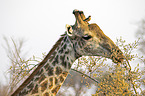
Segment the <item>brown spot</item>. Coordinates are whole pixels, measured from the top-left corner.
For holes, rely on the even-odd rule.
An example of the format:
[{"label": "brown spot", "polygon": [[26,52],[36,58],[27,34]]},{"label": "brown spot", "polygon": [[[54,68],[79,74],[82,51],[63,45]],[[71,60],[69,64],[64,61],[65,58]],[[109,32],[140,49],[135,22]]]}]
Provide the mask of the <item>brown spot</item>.
[{"label": "brown spot", "polygon": [[29,89],[30,92],[34,86],[34,84],[32,83],[30,83],[27,88]]},{"label": "brown spot", "polygon": [[43,73],[39,79],[39,83],[40,83],[46,78],[44,74]]},{"label": "brown spot", "polygon": [[63,47],[63,49],[66,49],[67,45],[66,47],[66,43]]},{"label": "brown spot", "polygon": [[45,68],[48,74],[48,76],[54,75],[53,74],[53,67],[51,67],[47,64],[46,66],[45,64]]},{"label": "brown spot", "polygon": [[21,94],[26,95],[24,94],[28,94],[28,92],[25,88]]},{"label": "brown spot", "polygon": [[71,63],[70,65],[69,61],[67,67],[68,65],[68,69],[72,68],[71,67]]},{"label": "brown spot", "polygon": [[42,96],[50,96],[48,92],[47,92]]},{"label": "brown spot", "polygon": [[53,86],[53,78],[52,76],[49,80],[50,85],[49,83],[49,88],[50,90]]},{"label": "brown spot", "polygon": [[56,69],[55,74],[58,75],[62,73],[62,69],[60,67],[56,67]]},{"label": "brown spot", "polygon": [[58,65],[58,54],[54,59],[54,60],[52,63],[54,67],[57,63]]},{"label": "brown spot", "polygon": [[67,77],[68,73],[68,72],[65,71],[61,74],[65,77]]},{"label": "brown spot", "polygon": [[55,58],[54,57],[52,54],[49,58],[49,62],[53,62],[51,61]]},{"label": "brown spot", "polygon": [[59,83],[58,82],[57,78],[55,76],[55,84]]},{"label": "brown spot", "polygon": [[38,93],[38,86],[37,84],[33,90],[32,89],[32,94]]},{"label": "brown spot", "polygon": [[67,61],[66,63],[63,59],[62,66],[65,66],[63,67],[67,68]]},{"label": "brown spot", "polygon": [[47,80],[41,84],[41,91],[43,92],[47,89],[48,81]]},{"label": "brown spot", "polygon": [[69,53],[68,49],[66,52],[65,50],[65,54],[68,54]]},{"label": "brown spot", "polygon": [[56,60],[51,63],[53,64],[51,65],[56,66],[56,64],[58,64],[57,60]]},{"label": "brown spot", "polygon": [[44,67],[46,70],[49,66],[49,63],[47,63]]},{"label": "brown spot", "polygon": [[56,53],[55,50],[49,58],[49,60],[51,63],[54,59]]},{"label": "brown spot", "polygon": [[53,87],[52,94],[53,92],[56,96],[56,94],[60,88],[61,86],[62,85],[57,85],[54,89]]},{"label": "brown spot", "polygon": [[43,69],[40,69],[37,73],[37,75],[39,75],[43,73]]},{"label": "brown spot", "polygon": [[62,65],[63,66],[66,68],[67,66],[67,62],[65,62],[65,56],[60,56],[60,59],[62,62],[61,61]]},{"label": "brown spot", "polygon": [[62,47],[59,51],[60,54],[63,53],[63,49]]},{"label": "brown spot", "polygon": [[64,80],[63,76],[61,75],[59,78],[61,82],[61,84]]},{"label": "brown spot", "polygon": [[[39,76],[35,78],[35,81],[38,81],[40,77]],[[31,79],[31,81],[32,81],[32,80]]]}]

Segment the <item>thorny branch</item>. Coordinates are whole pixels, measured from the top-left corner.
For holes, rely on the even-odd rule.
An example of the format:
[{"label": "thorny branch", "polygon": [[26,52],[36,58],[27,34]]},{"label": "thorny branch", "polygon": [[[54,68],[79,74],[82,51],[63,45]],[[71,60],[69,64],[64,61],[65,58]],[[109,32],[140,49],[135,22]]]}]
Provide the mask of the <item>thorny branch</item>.
[{"label": "thorny branch", "polygon": [[83,75],[83,76],[87,77],[97,83],[99,83],[99,82],[86,74],[85,74],[80,71],[74,69],[70,69],[72,70]]},{"label": "thorny branch", "polygon": [[125,58],[127,63],[129,67],[129,71],[128,69],[129,74],[129,78],[132,85],[135,93],[136,95],[137,96],[138,96],[138,94],[133,81],[132,76],[131,70],[131,66],[127,58]]}]

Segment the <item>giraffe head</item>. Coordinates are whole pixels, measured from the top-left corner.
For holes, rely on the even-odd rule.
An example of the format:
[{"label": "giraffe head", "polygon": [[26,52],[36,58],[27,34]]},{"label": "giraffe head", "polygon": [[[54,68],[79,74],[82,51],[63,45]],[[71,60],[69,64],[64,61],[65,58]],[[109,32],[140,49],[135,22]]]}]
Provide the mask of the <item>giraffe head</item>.
[{"label": "giraffe head", "polygon": [[70,26],[71,25],[66,25],[67,33],[67,35],[72,42],[72,43],[77,54],[79,54],[81,56],[101,56],[112,59],[112,61],[116,63],[118,62],[122,62],[124,57],[122,52],[114,43],[110,38],[106,36],[97,24],[93,23],[94,24],[90,24],[87,22],[91,20],[90,16],[87,18],[85,17],[83,12],[82,11],[74,10],[73,13],[74,14],[76,19],[76,23],[74,25]]}]

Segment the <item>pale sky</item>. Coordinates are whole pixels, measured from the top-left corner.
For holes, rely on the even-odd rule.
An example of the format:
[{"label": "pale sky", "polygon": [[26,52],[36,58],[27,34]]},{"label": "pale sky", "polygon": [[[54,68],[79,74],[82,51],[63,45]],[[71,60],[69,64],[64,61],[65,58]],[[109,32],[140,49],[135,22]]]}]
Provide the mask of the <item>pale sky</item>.
[{"label": "pale sky", "polygon": [[41,57],[43,52],[44,52],[48,53],[51,48],[55,42],[56,42],[60,35],[64,33],[65,31],[65,25],[68,24],[72,25],[75,23],[75,19],[73,14],[72,13],[73,10],[76,9],[84,11],[85,15],[87,16],[91,15],[92,17],[90,23],[95,23],[99,25],[106,35],[110,37],[115,43],[117,38],[121,37],[120,36],[129,43],[134,42],[135,38],[134,34],[137,29],[137,24],[141,19],[145,18],[145,0],[71,0],[17,0],[0,0],[0,59],[0,78],[0,82],[5,82],[4,75],[3,75],[9,66],[10,65],[8,59],[4,50],[2,46],[3,45],[5,44],[3,39],[3,35],[10,39],[10,37],[16,38],[17,39],[24,38],[26,41],[24,48],[22,49],[29,53],[27,53],[28,58],[33,56],[34,55],[38,57]]}]

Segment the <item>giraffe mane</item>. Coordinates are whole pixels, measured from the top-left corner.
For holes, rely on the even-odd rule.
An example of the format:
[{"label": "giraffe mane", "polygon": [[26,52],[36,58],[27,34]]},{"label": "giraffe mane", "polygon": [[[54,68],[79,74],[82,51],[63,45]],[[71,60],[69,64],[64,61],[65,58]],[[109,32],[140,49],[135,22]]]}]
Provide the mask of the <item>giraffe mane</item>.
[{"label": "giraffe mane", "polygon": [[63,39],[65,35],[64,33],[63,36],[62,34],[58,41],[54,44],[52,48],[42,61],[38,64],[37,68],[35,69],[34,70],[29,77],[25,80],[24,81],[12,94],[11,96],[14,96],[20,92],[30,81],[40,69],[47,61],[50,56],[55,50],[61,42]]}]

